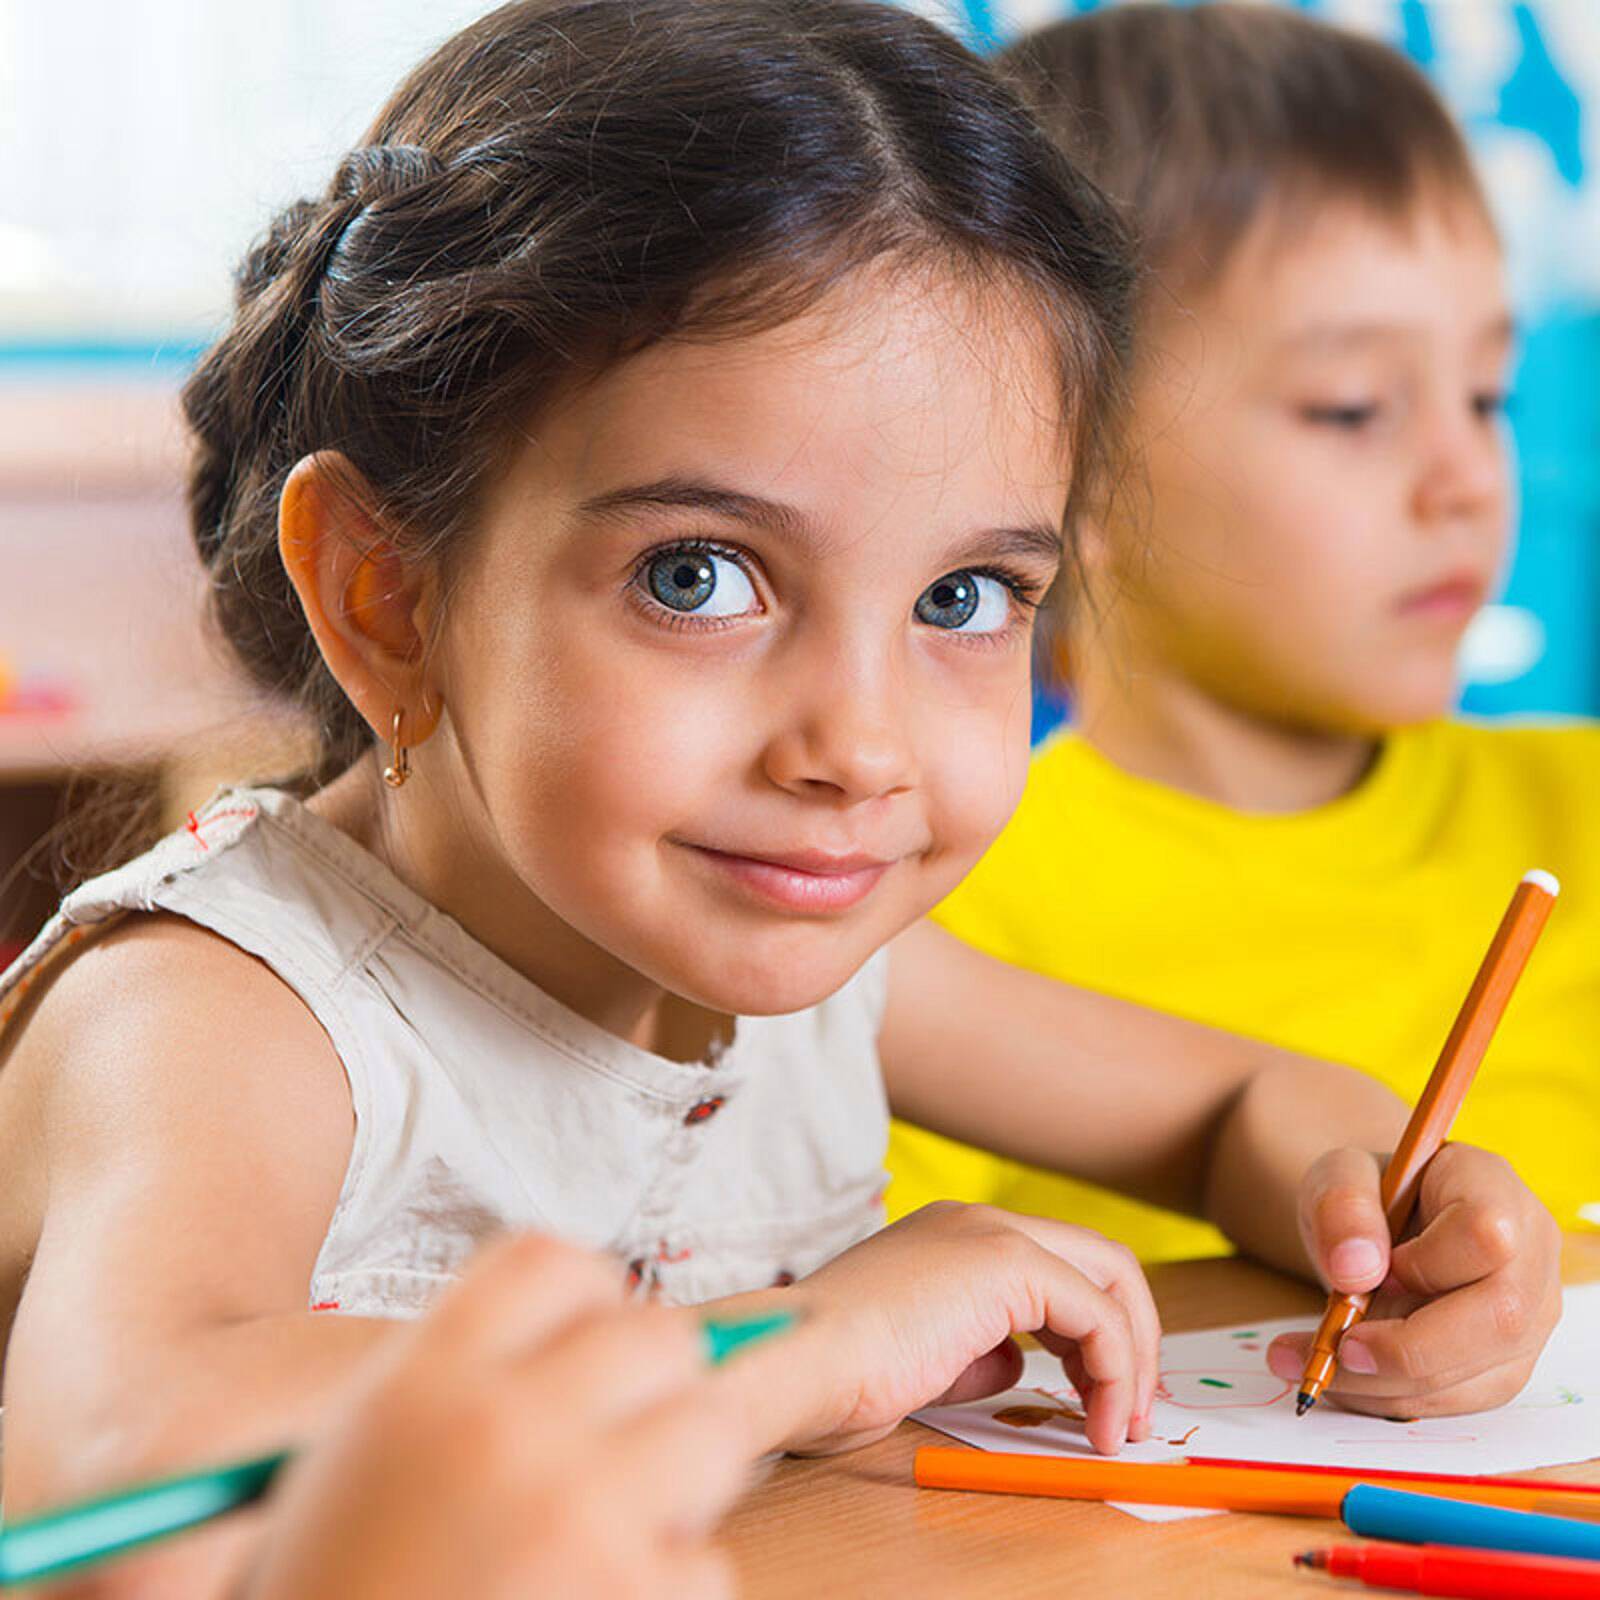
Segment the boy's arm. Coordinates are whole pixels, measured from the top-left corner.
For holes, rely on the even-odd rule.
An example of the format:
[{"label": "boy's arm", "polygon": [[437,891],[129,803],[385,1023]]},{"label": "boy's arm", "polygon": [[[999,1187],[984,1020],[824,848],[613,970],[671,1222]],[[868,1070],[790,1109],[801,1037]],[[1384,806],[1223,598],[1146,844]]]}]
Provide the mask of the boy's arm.
[{"label": "boy's arm", "polygon": [[[1052,980],[985,956],[926,921],[903,933],[892,948],[890,996],[879,1044],[894,1113],[947,1135],[1215,1222],[1249,1253],[1287,1270],[1307,1275],[1312,1268],[1297,1221],[1297,1201],[1308,1170],[1333,1145],[1387,1151],[1400,1136],[1409,1111],[1388,1089],[1361,1074]],[[1371,1211],[1348,1221],[1382,1227],[1374,1193]]]},{"label": "boy's arm", "polygon": [[[1366,1076],[1079,990],[990,959],[927,923],[904,933],[893,948],[890,995],[880,1044],[895,1111],[938,1130],[1216,1221],[1247,1253],[1345,1292],[1378,1290],[1365,1324],[1343,1347],[1334,1393],[1347,1406],[1389,1416],[1478,1410],[1504,1401],[1520,1390],[1560,1313],[1560,1235],[1549,1213],[1500,1157],[1470,1146],[1448,1145],[1428,1164],[1408,1238],[1393,1247],[1378,1196],[1384,1153],[1397,1142],[1410,1110]],[[1304,1346],[1286,1338],[1271,1352],[1275,1372],[1293,1378]]]}]

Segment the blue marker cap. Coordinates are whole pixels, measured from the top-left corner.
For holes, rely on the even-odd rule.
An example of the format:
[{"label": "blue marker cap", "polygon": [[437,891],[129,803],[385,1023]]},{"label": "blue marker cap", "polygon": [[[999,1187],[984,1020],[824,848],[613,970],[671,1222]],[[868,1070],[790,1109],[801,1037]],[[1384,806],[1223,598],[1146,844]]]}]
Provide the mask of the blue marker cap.
[{"label": "blue marker cap", "polygon": [[1600,1561],[1600,1524],[1565,1517],[1518,1511],[1434,1496],[1362,1484],[1351,1489],[1342,1500],[1341,1513],[1348,1528],[1357,1535],[1417,1544],[1437,1544],[1595,1560]]}]

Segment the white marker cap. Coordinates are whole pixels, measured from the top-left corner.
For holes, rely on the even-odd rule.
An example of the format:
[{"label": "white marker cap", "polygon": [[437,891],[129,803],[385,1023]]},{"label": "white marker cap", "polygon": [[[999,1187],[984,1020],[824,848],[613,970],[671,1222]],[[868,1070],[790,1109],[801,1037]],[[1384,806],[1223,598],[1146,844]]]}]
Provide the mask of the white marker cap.
[{"label": "white marker cap", "polygon": [[1554,875],[1541,869],[1534,869],[1527,872],[1521,881],[1542,888],[1553,897],[1558,896],[1560,892],[1560,883]]}]

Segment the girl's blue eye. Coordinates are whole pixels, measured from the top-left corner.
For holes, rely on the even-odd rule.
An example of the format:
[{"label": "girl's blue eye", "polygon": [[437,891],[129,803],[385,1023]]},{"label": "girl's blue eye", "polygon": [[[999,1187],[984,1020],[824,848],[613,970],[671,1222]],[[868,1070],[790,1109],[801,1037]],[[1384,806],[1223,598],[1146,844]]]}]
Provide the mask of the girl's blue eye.
[{"label": "girl's blue eye", "polygon": [[989,575],[963,570],[944,575],[924,590],[916,602],[914,612],[919,621],[944,630],[974,634],[987,634],[1002,631],[1010,618],[1011,593],[1005,584]]},{"label": "girl's blue eye", "polygon": [[742,615],[757,609],[757,597],[749,578],[735,561],[707,549],[683,549],[660,554],[648,561],[644,575],[650,594],[662,605],[674,613],[713,617]]}]

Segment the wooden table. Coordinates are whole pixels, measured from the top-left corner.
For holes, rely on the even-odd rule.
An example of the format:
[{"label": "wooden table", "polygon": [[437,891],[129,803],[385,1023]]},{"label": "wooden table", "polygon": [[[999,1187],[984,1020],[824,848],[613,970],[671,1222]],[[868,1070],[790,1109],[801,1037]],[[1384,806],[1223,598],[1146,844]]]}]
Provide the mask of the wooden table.
[{"label": "wooden table", "polygon": [[[822,1460],[782,1460],[734,1513],[727,1532],[746,1600],[809,1600],[877,1596],[924,1600],[947,1596],[1060,1596],[1171,1597],[1175,1600],[1248,1600],[1369,1592],[1295,1572],[1293,1553],[1343,1538],[1339,1523],[1239,1514],[1149,1525],[1102,1506],[1058,1500],[917,1490],[911,1483],[911,1460],[918,1445],[954,1442],[909,1422],[888,1439],[850,1455]],[[1156,1266],[1149,1274],[1166,1329],[1174,1332],[1314,1311],[1322,1300],[1308,1288],[1241,1261],[1219,1260]],[[1600,1279],[1600,1234],[1570,1238],[1564,1268],[1569,1283]],[[1600,1483],[1600,1462],[1554,1470],[1564,1477]]]}]

